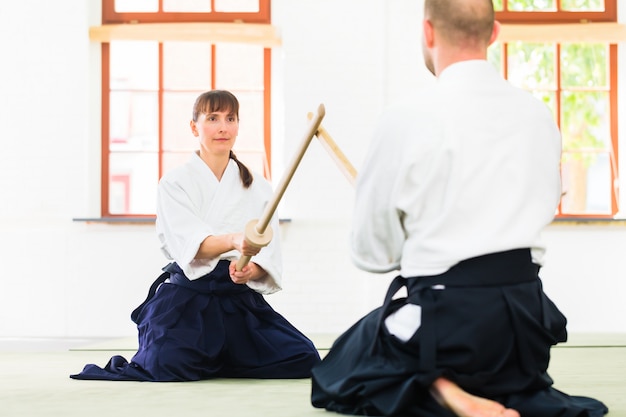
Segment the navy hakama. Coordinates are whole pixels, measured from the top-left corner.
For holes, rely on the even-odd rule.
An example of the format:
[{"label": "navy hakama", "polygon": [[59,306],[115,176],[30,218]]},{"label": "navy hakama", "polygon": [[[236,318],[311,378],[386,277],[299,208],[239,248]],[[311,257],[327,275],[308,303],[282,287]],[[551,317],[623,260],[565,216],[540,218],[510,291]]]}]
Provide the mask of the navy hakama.
[{"label": "navy hakama", "polygon": [[320,361],[319,354],[311,341],[271,307],[260,294],[245,285],[239,285],[232,282],[228,271],[229,261],[222,260],[214,271],[196,280],[189,280],[175,262],[164,268],[165,273],[154,283],[145,302],[132,313],[131,318],[137,324],[139,349],[130,362],[121,356],[114,356],[104,368],[94,365],[87,365],[81,373],[70,376],[75,379],[154,381],[189,381],[220,377],[253,378],[310,378],[312,366]]},{"label": "navy hakama", "polygon": [[[609,411],[604,404],[592,398],[571,396],[554,389],[547,371],[551,346],[566,339],[566,319],[544,292],[538,275],[539,267],[531,262],[530,250],[515,250],[470,259],[459,263],[442,275],[406,279],[398,276],[391,284],[383,306],[369,313],[338,338],[323,361],[313,368],[312,404],[316,407],[347,414],[397,416],[455,416],[451,411],[441,406],[430,393],[430,388],[435,379],[443,375],[470,393],[492,399],[519,411],[522,417],[600,417]],[[406,343],[390,334],[383,322],[386,317],[407,303],[419,305],[422,309],[421,326]],[[391,299],[402,286],[407,286],[408,297]]]}]

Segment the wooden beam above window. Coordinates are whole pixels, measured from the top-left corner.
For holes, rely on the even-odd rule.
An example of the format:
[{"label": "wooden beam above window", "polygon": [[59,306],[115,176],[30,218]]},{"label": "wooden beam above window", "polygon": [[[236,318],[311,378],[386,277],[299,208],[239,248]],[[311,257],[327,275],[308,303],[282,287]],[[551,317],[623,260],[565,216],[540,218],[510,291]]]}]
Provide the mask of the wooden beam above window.
[{"label": "wooden beam above window", "polygon": [[501,31],[497,41],[504,42],[520,41],[544,43],[549,42],[561,42],[565,43],[569,42],[612,43],[626,42],[626,25],[617,23],[567,23],[565,24],[502,24]]},{"label": "wooden beam above window", "polygon": [[[108,24],[91,27],[89,31],[90,40],[98,42],[109,42],[115,40],[189,41],[205,41],[217,43],[226,42],[258,44],[268,48],[282,45],[276,26],[269,24],[241,23],[138,23],[136,24]],[[501,42],[522,41],[527,42],[596,42],[615,43],[626,42],[626,25],[617,23],[577,23],[575,24],[503,24],[498,39]]]},{"label": "wooden beam above window", "polygon": [[164,41],[200,41],[216,43],[236,43],[257,44],[268,48],[281,45],[281,40],[277,32],[277,28],[270,24],[238,23],[163,23],[107,24],[99,26],[90,27],[89,36],[91,41],[108,43],[117,40],[146,40],[163,42]]}]

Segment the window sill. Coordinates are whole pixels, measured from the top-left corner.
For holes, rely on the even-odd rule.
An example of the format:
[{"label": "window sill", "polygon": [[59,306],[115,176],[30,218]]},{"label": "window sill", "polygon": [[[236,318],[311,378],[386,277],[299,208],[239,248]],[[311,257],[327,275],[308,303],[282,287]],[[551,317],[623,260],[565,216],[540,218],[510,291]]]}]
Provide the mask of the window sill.
[{"label": "window sill", "polygon": [[84,218],[73,218],[72,221],[75,222],[81,222],[89,224],[91,223],[102,224],[134,224],[139,225],[148,224],[153,225],[155,222],[155,216],[145,216],[141,217],[106,217]]},{"label": "window sill", "polygon": [[626,226],[626,218],[604,218],[582,217],[576,218],[557,218],[552,221],[551,225],[561,226],[559,225],[568,226],[576,225],[589,226]]},{"label": "window sill", "polygon": [[[156,219],[155,216],[145,216],[141,217],[107,217],[85,218],[73,218],[72,221],[75,222],[81,222],[89,224],[91,223],[98,224],[113,224],[117,225],[122,224],[129,225],[154,225]],[[280,224],[290,223],[292,219],[286,218],[282,218],[278,220]]]},{"label": "window sill", "polygon": [[[579,217],[581,218],[560,218],[554,219],[551,225],[560,226],[569,226],[573,225],[594,226],[600,225],[603,226],[626,226],[626,218],[595,218],[591,217],[587,218]],[[154,225],[155,221],[155,216],[146,216],[144,217],[119,217],[73,218],[72,221],[77,222],[100,224],[111,224],[118,225],[122,224],[129,225]],[[291,223],[291,219],[287,218],[282,218],[279,220],[280,224]]]}]

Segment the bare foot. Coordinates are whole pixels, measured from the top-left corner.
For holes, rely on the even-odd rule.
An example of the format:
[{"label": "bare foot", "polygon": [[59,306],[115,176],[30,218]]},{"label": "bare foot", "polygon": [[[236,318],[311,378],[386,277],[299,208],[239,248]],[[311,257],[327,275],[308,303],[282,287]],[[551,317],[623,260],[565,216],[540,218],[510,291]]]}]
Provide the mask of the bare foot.
[{"label": "bare foot", "polygon": [[495,401],[472,395],[462,389],[454,383],[444,378],[438,378],[433,384],[433,394],[438,401],[444,406],[450,408],[458,417],[520,417],[520,414],[515,410],[506,408],[501,404]]}]

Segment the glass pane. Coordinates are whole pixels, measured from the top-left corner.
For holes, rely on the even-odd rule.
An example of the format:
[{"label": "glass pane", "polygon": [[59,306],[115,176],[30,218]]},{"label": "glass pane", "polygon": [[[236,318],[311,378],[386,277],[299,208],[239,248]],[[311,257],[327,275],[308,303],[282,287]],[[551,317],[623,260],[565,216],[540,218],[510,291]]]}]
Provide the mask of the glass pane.
[{"label": "glass pane", "polygon": [[502,72],[502,44],[496,41],[489,47],[488,52],[488,61],[493,64],[495,68]]},{"label": "glass pane", "polygon": [[109,212],[116,215],[125,214],[151,214],[155,213],[156,192],[158,175],[158,157],[156,153],[112,153],[109,159],[110,175],[109,182],[110,186],[109,197]]},{"label": "glass pane", "polygon": [[561,130],[563,138],[563,150],[578,150],[587,151],[601,149],[610,150],[609,103],[609,92],[581,92],[563,91],[561,99]]},{"label": "glass pane", "polygon": [[215,7],[216,11],[221,12],[259,12],[259,0],[215,0]]},{"label": "glass pane", "polygon": [[556,46],[553,44],[547,44],[520,42],[512,42],[507,44],[508,60],[508,65],[509,71],[506,77],[515,85],[530,90],[539,89],[552,90],[556,89],[556,72],[555,68]]},{"label": "glass pane", "polygon": [[204,42],[163,42],[163,77],[164,89],[169,90],[201,90],[203,91],[211,89],[211,44]]},{"label": "glass pane", "polygon": [[243,90],[262,90],[264,87],[264,51],[263,47],[254,45],[234,44],[216,45],[216,87],[223,89],[234,90],[238,89]]},{"label": "glass pane", "polygon": [[611,167],[609,153],[564,152],[562,170],[562,178],[564,194],[561,201],[561,210],[563,214],[583,214],[588,213],[607,214],[611,213]]},{"label": "glass pane", "polygon": [[603,44],[562,44],[561,49],[561,83],[564,88],[570,87],[595,88],[608,88],[608,66],[608,46]]},{"label": "glass pane", "polygon": [[163,150],[168,152],[173,151],[189,151],[198,149],[198,143],[197,138],[193,136],[190,126],[192,115],[193,106],[196,99],[203,91],[191,93],[187,92],[183,93],[178,93],[166,92],[163,96],[163,113],[165,116],[162,121],[163,131]]},{"label": "glass pane", "polygon": [[176,167],[183,164],[188,161],[191,156],[191,152],[163,152],[162,157],[163,157],[162,166],[162,170],[163,174]]},{"label": "glass pane", "polygon": [[561,9],[568,11],[605,11],[605,0],[561,0]]},{"label": "glass pane", "polygon": [[237,157],[240,161],[244,163],[253,173],[263,176],[265,171],[266,163],[265,151],[259,150],[254,151],[248,150],[244,151],[240,150],[236,151]]},{"label": "glass pane", "polygon": [[158,0],[115,0],[114,7],[116,12],[158,12]]},{"label": "glass pane", "polygon": [[508,11],[556,11],[556,0],[508,0]]},{"label": "glass pane", "polygon": [[163,0],[163,10],[166,12],[211,12],[211,0]]},{"label": "glass pane", "polygon": [[502,11],[503,9],[503,7],[502,0],[493,0],[493,4],[495,12],[496,11]]},{"label": "glass pane", "polygon": [[110,151],[122,150],[127,151],[154,151],[158,149],[158,122],[159,114],[157,93],[110,92]]},{"label": "glass pane", "polygon": [[253,151],[264,151],[264,118],[263,93],[239,92],[233,91],[240,103],[240,113],[239,134],[234,149],[238,153],[244,151],[248,152]]},{"label": "glass pane", "polygon": [[251,169],[257,173],[263,175],[266,162],[264,139],[264,118],[263,93],[244,92],[232,91],[238,98],[240,105],[240,121],[238,138],[233,149],[239,159]]},{"label": "glass pane", "polygon": [[551,111],[553,115],[555,121],[558,120],[557,114],[556,103],[556,92],[552,91],[542,91],[536,90],[531,93],[537,98],[546,104],[546,105]]},{"label": "glass pane", "polygon": [[158,57],[158,43],[146,41],[115,41],[110,43],[110,88],[113,90],[154,90],[158,89],[158,70],[159,66]]}]

